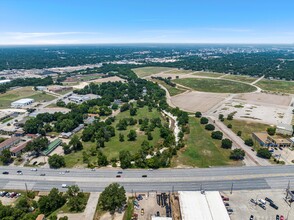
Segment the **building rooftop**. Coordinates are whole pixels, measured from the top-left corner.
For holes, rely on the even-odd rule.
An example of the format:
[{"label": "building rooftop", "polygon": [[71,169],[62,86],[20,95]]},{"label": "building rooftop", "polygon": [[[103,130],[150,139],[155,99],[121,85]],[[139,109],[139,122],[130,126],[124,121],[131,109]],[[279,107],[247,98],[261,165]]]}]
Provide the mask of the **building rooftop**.
[{"label": "building rooftop", "polygon": [[12,137],[6,140],[1,143],[0,144],[0,149],[8,145],[9,145],[14,142],[20,139],[19,137]]},{"label": "building rooftop", "polygon": [[10,152],[15,153],[16,153],[22,150],[26,147],[29,142],[32,142],[30,140],[26,142],[14,147],[10,148]]},{"label": "building rooftop", "polygon": [[284,129],[284,130],[293,131],[293,126],[289,124],[287,124],[279,123],[277,126],[277,128]]},{"label": "building rooftop", "polygon": [[13,102],[10,104],[18,105],[25,104],[29,102],[34,102],[34,99],[26,98],[25,99],[21,99]]}]

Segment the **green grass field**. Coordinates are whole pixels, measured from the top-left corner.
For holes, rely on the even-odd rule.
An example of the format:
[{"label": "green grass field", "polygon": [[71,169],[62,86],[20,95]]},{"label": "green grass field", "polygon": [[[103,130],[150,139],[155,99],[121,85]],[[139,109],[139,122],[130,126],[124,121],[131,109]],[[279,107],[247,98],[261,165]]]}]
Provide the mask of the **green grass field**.
[{"label": "green grass field", "polygon": [[204,72],[201,71],[193,73],[193,75],[198,76],[213,77],[219,77],[225,74],[221,73],[211,72]]},{"label": "green grass field", "polygon": [[[242,120],[226,120],[225,118],[224,124],[229,125],[227,124],[232,124],[232,131],[237,134],[238,131],[242,131],[241,139],[245,140],[249,138],[252,138],[252,133],[255,132],[266,132],[266,129],[271,126],[265,124],[253,122]],[[255,147],[256,146],[259,144],[255,143]]]},{"label": "green grass field", "polygon": [[137,75],[139,77],[144,77],[159,73],[165,71],[171,70],[174,68],[164,67],[141,67],[143,68],[138,68],[132,69]]},{"label": "green grass field", "polygon": [[183,78],[185,79],[180,79],[172,80],[176,83],[180,83],[179,84],[190,88],[199,91],[205,92],[222,93],[241,93],[252,92],[256,90],[256,88],[250,85],[242,83],[236,82],[220,79],[208,79],[202,78],[204,79],[192,78]]},{"label": "green grass field", "polygon": [[190,129],[190,133],[187,139],[187,146],[178,152],[178,156],[173,158],[172,165],[173,167],[180,166],[204,167],[215,166],[238,165],[238,162],[233,161],[229,159],[230,150],[224,149],[221,148],[221,140],[216,140],[211,138],[211,132],[205,130],[204,126],[200,124],[199,119],[191,117],[189,121]]},{"label": "green grass field", "polygon": [[2,94],[0,94],[0,108],[10,108],[10,103],[19,99],[26,98],[31,98],[35,100],[35,102],[46,100],[46,101],[50,101],[54,99],[55,99],[55,97],[39,91],[35,91],[31,88],[33,87],[25,87],[17,89],[8,91],[6,93]]},{"label": "green grass field", "polygon": [[[121,131],[116,130],[116,136],[112,137],[110,141],[105,143],[105,148],[102,149],[103,153],[107,156],[108,159],[114,158],[118,158],[119,152],[123,150],[129,150],[133,155],[139,150],[141,145],[144,140],[147,140],[147,137],[144,132],[139,131],[140,126],[138,124],[134,126],[128,126],[127,130]],[[82,150],[77,152],[65,155],[65,160],[67,168],[68,167],[80,166],[84,166],[83,161],[83,154]],[[149,112],[147,107],[137,110],[137,115],[132,117],[136,119],[145,118],[152,118],[161,117],[161,114],[155,109],[151,112]],[[152,132],[153,140],[148,142],[153,146],[157,146],[158,143],[161,142],[160,133],[158,127]],[[120,113],[116,116],[116,121],[112,124],[115,128],[119,120],[125,118],[131,117],[128,110],[124,112]],[[131,129],[136,130],[137,134],[137,141],[127,141],[127,135]],[[88,152],[92,147],[96,147],[96,142],[83,142],[84,150]],[[90,163],[97,164],[97,156],[89,156]],[[119,139],[119,133],[125,134],[125,141],[120,143]],[[78,132],[77,135],[80,136],[82,135],[82,132]]]},{"label": "green grass field", "polygon": [[182,93],[186,91],[185,89],[181,89],[179,88],[173,87],[167,84],[163,81],[155,79],[152,79],[153,82],[158,82],[156,83],[160,84],[165,87],[168,91],[170,95],[170,96],[174,96]]},{"label": "green grass field", "polygon": [[285,81],[271,80],[263,79],[256,83],[258,84],[255,84],[261,88],[261,89],[275,92],[286,93],[294,94],[294,82],[289,81]]},{"label": "green grass field", "polygon": [[250,83],[251,83],[257,80],[257,78],[249,77],[250,76],[238,75],[227,75],[222,78],[224,79],[229,79],[243,82]]}]

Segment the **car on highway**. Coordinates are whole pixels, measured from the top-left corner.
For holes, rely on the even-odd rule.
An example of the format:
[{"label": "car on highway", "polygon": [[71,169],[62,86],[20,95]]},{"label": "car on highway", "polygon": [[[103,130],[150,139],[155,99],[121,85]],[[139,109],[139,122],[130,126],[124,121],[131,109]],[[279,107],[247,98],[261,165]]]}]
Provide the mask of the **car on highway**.
[{"label": "car on highway", "polygon": [[146,178],[148,176],[146,175],[142,175],[142,178]]},{"label": "car on highway", "polygon": [[116,178],[121,178],[121,175],[116,175]]},{"label": "car on highway", "polygon": [[7,175],[10,173],[8,171],[4,171],[3,173],[2,171],[2,174]]},{"label": "car on highway", "polygon": [[69,173],[70,171],[71,170],[66,170],[65,173]]},{"label": "car on highway", "polygon": [[62,175],[65,175],[65,172],[61,172],[58,174]]},{"label": "car on highway", "polygon": [[69,185],[65,184],[60,185],[63,187],[61,188],[68,188],[68,186]]},{"label": "car on highway", "polygon": [[252,215],[251,215],[249,220],[254,220],[254,216]]},{"label": "car on highway", "polygon": [[117,174],[123,174],[123,171],[118,171]]},{"label": "car on highway", "polygon": [[40,176],[46,176],[46,174],[45,173],[41,173]]},{"label": "car on highway", "polygon": [[18,170],[17,173],[19,175],[23,175],[22,171],[20,170]]},{"label": "car on highway", "polygon": [[32,168],[31,171],[35,171],[36,173],[37,169],[38,168]]}]

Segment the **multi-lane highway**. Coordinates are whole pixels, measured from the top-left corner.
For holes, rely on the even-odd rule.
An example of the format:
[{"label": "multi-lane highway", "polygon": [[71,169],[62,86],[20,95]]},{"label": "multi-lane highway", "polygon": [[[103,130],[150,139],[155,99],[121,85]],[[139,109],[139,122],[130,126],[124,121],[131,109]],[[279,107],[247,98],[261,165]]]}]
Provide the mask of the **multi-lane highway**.
[{"label": "multi-lane highway", "polygon": [[[57,170],[41,168],[36,171],[32,171],[27,167],[20,168],[18,167],[0,167],[0,189],[23,189],[27,186],[28,189],[49,191],[53,186],[63,190],[60,185],[64,184],[71,185],[75,184],[79,185],[82,190],[90,192],[102,191],[107,185],[113,182],[117,182],[124,186],[128,192],[137,191],[159,191],[198,190],[202,189],[211,190],[227,190],[231,189],[232,185],[234,190],[257,189],[268,189],[272,188],[285,189],[288,185],[289,181],[294,183],[294,166],[267,166],[265,167],[260,166],[256,167],[240,167],[234,168],[230,167],[199,169],[170,169],[148,170],[130,170],[98,169],[94,171],[87,169],[70,169],[67,174],[64,169]],[[23,171],[23,175],[18,175],[17,172],[19,170]],[[5,170],[10,173],[8,175],[2,174]],[[118,171],[122,171],[122,174],[118,174]],[[41,177],[40,174],[47,174]],[[141,175],[148,175],[145,178]],[[119,175],[122,177],[115,177]]]}]

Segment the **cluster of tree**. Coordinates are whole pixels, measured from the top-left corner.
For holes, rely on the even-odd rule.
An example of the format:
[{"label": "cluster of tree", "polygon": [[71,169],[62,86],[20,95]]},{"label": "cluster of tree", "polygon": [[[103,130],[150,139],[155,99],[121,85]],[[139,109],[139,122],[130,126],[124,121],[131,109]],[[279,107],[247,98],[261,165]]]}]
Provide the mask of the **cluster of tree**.
[{"label": "cluster of tree", "polygon": [[25,148],[26,151],[30,151],[34,152],[36,156],[39,156],[42,151],[43,151],[48,147],[49,141],[46,137],[38,137],[36,138],[27,144]]},{"label": "cluster of tree", "polygon": [[155,77],[153,76],[150,78],[155,79],[165,82],[168,86],[169,85],[173,87],[176,87],[176,84],[171,81],[172,78],[170,77],[166,78],[160,77]]},{"label": "cluster of tree", "polygon": [[271,158],[271,154],[268,149],[269,148],[260,148],[259,150],[258,148],[257,155],[258,156],[262,158],[269,159]]},{"label": "cluster of tree", "polygon": [[51,156],[50,155],[48,161],[50,168],[59,169],[57,168],[65,167],[66,165],[64,157],[60,155],[56,154],[55,154]]},{"label": "cluster of tree", "polygon": [[52,77],[48,76],[49,77],[41,78],[19,78],[15,79],[10,82],[5,84],[1,84],[0,87],[0,93],[5,93],[9,88],[19,86],[23,87],[26,86],[43,86],[52,85],[53,83]]}]

